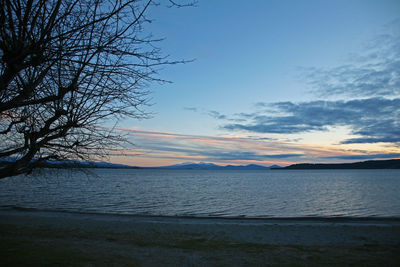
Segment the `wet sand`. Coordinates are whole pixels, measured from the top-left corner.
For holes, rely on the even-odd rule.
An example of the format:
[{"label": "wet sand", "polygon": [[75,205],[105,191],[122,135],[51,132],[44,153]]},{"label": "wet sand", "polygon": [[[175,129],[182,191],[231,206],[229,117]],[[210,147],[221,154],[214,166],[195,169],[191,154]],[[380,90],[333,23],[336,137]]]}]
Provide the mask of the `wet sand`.
[{"label": "wet sand", "polygon": [[112,215],[77,213],[10,210],[1,210],[0,215],[0,237],[1,245],[0,266],[17,265],[41,265],[45,264],[71,266],[186,266],[323,266],[400,266],[400,219],[303,218],[283,219],[201,218],[161,217]]}]

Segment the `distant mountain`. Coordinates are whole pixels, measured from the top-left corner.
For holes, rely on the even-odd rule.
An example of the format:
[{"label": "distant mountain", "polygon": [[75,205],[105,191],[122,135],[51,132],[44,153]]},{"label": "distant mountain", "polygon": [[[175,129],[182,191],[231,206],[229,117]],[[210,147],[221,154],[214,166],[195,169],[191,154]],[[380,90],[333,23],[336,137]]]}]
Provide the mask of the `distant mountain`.
[{"label": "distant mountain", "polygon": [[360,162],[350,163],[325,164],[314,164],[308,163],[296,164],[285,167],[279,168],[272,168],[272,170],[292,170],[315,169],[400,169],[400,159],[393,159],[389,160],[372,160]]},{"label": "distant mountain", "polygon": [[219,169],[222,167],[211,163],[206,163],[200,162],[202,163],[195,163],[187,162],[185,163],[184,163],[173,165],[157,167],[155,168],[170,169]]},{"label": "distant mountain", "polygon": [[[188,169],[197,170],[267,170],[271,168],[282,168],[277,165],[273,165],[269,167],[254,164],[244,165],[230,165],[222,166],[211,163],[205,163],[203,162],[199,163],[187,162],[179,164],[166,166],[156,167],[142,167],[132,166],[121,164],[117,164],[105,162],[93,162],[83,161],[61,160],[49,160],[43,163],[38,167],[47,168],[107,168],[130,169],[183,169],[190,170]],[[15,161],[15,159],[11,158],[0,160],[0,166]]]},{"label": "distant mountain", "polygon": [[117,164],[105,162],[97,162],[77,161],[70,161],[66,160],[64,161],[60,161],[50,160],[52,161],[47,161],[43,163],[42,163],[41,167],[48,168],[119,168],[117,169],[126,168],[124,169],[131,168],[138,168],[138,167],[120,164]]},{"label": "distant mountain", "polygon": [[271,169],[276,169],[283,168],[281,166],[277,165],[272,165],[268,167]]},{"label": "distant mountain", "polygon": [[222,166],[211,163],[195,163],[187,162],[185,163],[180,164],[165,166],[159,167],[155,167],[153,168],[164,169],[181,169],[190,170],[188,169],[197,170],[267,170],[271,168],[271,167],[278,168],[281,166],[275,165],[268,167],[254,164],[244,165],[230,165]]},{"label": "distant mountain", "polygon": [[267,167],[259,165],[254,164],[250,164],[248,165],[228,165],[223,167],[223,169],[234,170],[267,170],[271,168],[272,167]]}]

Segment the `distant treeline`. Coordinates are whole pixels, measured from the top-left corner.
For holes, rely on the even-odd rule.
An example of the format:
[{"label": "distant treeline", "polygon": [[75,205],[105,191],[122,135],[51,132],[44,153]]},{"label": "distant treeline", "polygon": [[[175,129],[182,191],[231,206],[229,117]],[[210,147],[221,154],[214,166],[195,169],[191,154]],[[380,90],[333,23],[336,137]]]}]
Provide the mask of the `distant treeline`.
[{"label": "distant treeline", "polygon": [[272,168],[272,170],[284,170],[291,169],[295,170],[310,169],[400,169],[400,159],[393,159],[389,160],[372,160],[360,162],[350,163],[323,164],[316,164],[308,163],[294,164],[286,167],[280,168]]}]

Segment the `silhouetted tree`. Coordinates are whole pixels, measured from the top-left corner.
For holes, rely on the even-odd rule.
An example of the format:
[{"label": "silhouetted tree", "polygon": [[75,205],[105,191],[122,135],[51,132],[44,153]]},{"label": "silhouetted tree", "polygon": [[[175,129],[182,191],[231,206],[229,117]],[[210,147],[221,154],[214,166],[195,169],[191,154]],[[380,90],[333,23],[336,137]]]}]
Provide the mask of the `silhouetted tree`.
[{"label": "silhouetted tree", "polygon": [[[146,10],[152,5],[152,1],[130,0],[1,0],[0,6],[0,178],[28,173],[45,161],[52,159],[77,159],[90,160],[105,156],[124,141],[123,137],[111,129],[102,126],[107,119],[124,117],[143,118],[147,115],[139,108],[147,102],[147,87],[150,82],[161,81],[157,76],[157,66],[180,63],[168,61],[153,44],[159,41],[150,36],[144,37],[143,24],[148,21],[145,15]],[[168,5],[183,6],[173,1],[168,1]]]}]

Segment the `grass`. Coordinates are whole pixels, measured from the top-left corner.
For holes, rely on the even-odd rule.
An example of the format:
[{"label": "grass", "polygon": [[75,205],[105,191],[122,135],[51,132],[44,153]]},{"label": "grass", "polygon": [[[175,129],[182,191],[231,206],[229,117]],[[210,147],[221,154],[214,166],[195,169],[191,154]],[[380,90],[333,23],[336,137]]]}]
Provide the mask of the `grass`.
[{"label": "grass", "polygon": [[171,266],[178,265],[195,266],[201,264],[212,266],[263,266],[267,265],[272,266],[400,266],[400,246],[376,245],[372,244],[361,246],[313,246],[275,245],[239,242],[233,240],[213,239],[207,239],[200,235],[171,233],[163,234],[156,232],[149,234],[152,236],[145,236],[132,233],[112,233],[63,230],[52,228],[5,225],[0,225],[0,266],[143,266]]},{"label": "grass", "polygon": [[99,266],[117,266],[122,264],[126,266],[139,266],[140,262],[133,258],[128,258],[117,254],[107,255],[98,255],[84,252],[75,247],[61,246],[56,246],[52,243],[48,242],[37,242],[25,240],[18,240],[2,239],[0,246],[0,265],[3,266],[86,266],[90,265]]}]

